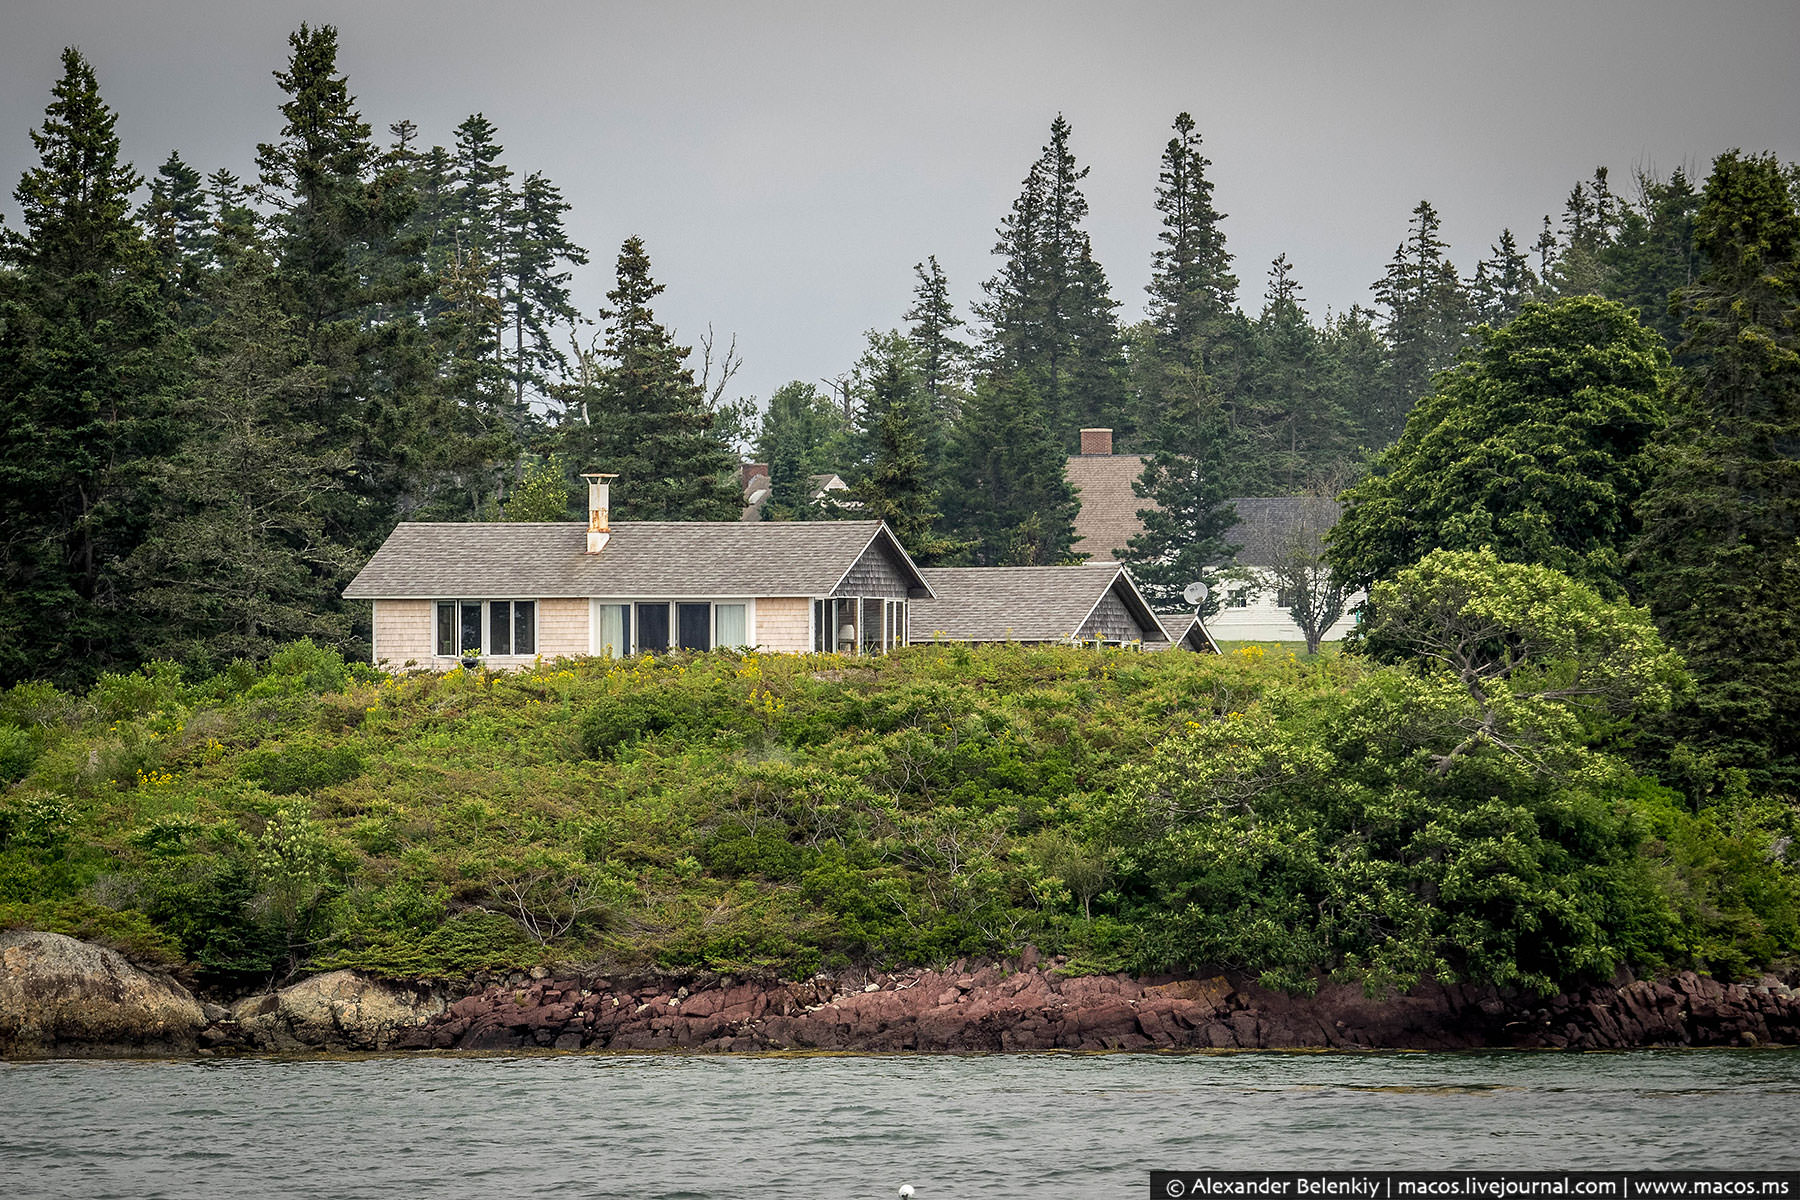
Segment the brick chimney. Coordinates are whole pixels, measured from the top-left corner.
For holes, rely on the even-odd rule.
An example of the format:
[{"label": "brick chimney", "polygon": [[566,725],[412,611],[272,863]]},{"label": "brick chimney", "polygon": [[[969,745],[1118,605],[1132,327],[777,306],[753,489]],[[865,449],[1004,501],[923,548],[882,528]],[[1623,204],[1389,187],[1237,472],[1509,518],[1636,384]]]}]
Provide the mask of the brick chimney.
[{"label": "brick chimney", "polygon": [[588,481],[589,491],[589,520],[587,538],[587,554],[599,554],[610,539],[610,480],[617,478],[617,474],[583,473],[582,477]]},{"label": "brick chimney", "polygon": [[769,465],[765,463],[742,463],[740,467],[740,486],[747,488],[751,481],[758,476],[767,477],[771,474]]},{"label": "brick chimney", "polygon": [[1080,454],[1085,455],[1113,455],[1112,436],[1113,432],[1111,428],[1085,428],[1080,430]]}]

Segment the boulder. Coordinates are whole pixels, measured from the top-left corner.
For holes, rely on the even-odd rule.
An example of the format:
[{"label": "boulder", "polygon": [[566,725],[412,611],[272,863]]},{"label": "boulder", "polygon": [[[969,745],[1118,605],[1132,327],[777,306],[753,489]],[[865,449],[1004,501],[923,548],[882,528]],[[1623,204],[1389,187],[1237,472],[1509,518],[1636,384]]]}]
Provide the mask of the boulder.
[{"label": "boulder", "polygon": [[54,933],[13,930],[0,933],[0,1056],[169,1054],[193,1052],[207,1019],[192,994],[173,979],[135,967],[115,951]]},{"label": "boulder", "polygon": [[312,977],[274,993],[248,997],[234,1005],[233,1015],[245,1039],[257,1049],[283,1051],[318,1049],[341,1051],[385,1050],[392,1047],[400,1035],[445,1013],[445,1000],[434,993],[378,981],[346,969]]}]

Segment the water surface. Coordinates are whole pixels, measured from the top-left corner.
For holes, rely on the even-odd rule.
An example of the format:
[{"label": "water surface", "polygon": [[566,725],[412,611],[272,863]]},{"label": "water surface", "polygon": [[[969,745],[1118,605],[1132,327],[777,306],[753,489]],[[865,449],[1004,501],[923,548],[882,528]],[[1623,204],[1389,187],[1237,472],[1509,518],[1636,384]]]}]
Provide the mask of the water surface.
[{"label": "water surface", "polygon": [[1792,1169],[1800,1166],[1800,1050],[1539,1054],[1227,1055],[738,1057],[577,1055],[524,1057],[420,1056],[304,1061],[70,1062],[0,1065],[0,1197],[517,1197],[892,1197],[909,1182],[920,1200],[1014,1194],[1044,1197],[1145,1196],[1150,1169]]}]

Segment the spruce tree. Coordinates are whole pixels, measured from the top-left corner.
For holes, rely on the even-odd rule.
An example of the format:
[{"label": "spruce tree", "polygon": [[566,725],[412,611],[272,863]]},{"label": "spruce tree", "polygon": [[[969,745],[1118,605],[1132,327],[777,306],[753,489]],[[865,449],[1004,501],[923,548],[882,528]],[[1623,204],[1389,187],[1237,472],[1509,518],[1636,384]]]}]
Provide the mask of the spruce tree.
[{"label": "spruce tree", "polygon": [[140,212],[140,221],[147,230],[161,269],[166,297],[175,305],[182,324],[190,326],[202,318],[200,295],[203,279],[210,267],[214,227],[201,174],[172,152],[150,183],[150,196]]},{"label": "spruce tree", "polygon": [[1757,781],[1793,796],[1800,792],[1800,614],[1792,599],[1800,587],[1800,316],[1800,208],[1793,181],[1774,157],[1732,151],[1716,159],[1694,223],[1694,244],[1704,264],[1695,285],[1677,292],[1686,337],[1678,353],[1689,364],[1666,436],[1658,448],[1657,475],[1638,507],[1644,528],[1634,561],[1657,623],[1687,660],[1701,688],[1676,728],[1723,765],[1749,768]]},{"label": "spruce tree", "polygon": [[134,666],[139,661],[145,617],[133,604],[118,571],[122,561],[146,538],[162,506],[148,472],[173,444],[172,406],[186,375],[188,352],[161,297],[163,279],[157,256],[131,211],[132,194],[144,181],[121,157],[115,115],[102,99],[93,70],[77,51],[69,48],[42,127],[30,133],[40,164],[24,172],[15,193],[25,228],[6,232],[0,251],[0,575],[0,684],[37,676],[81,685],[103,670]]},{"label": "spruce tree", "polygon": [[718,433],[703,390],[685,363],[691,349],[679,346],[655,317],[650,302],[665,289],[652,278],[642,240],[634,236],[625,240],[617,260],[617,284],[608,294],[609,308],[602,312],[606,327],[603,361],[594,373],[593,386],[574,397],[564,431],[564,456],[579,470],[617,473],[612,492],[615,516],[629,520],[734,520],[742,513],[742,495],[732,454]]},{"label": "spruce tree", "polygon": [[987,326],[984,369],[991,377],[1022,373],[1029,379],[1058,441],[1073,447],[1083,424],[1119,425],[1126,420],[1122,349],[1114,311],[1117,307],[1083,226],[1089,208],[1079,186],[1088,169],[1078,166],[1070,148],[1071,126],[1060,114],[1052,123],[1050,140],[1026,177],[1021,194],[1001,226],[994,252],[1003,258],[1002,270],[984,286],[988,299],[976,309]]},{"label": "spruce tree", "polygon": [[967,547],[966,554],[977,565],[1055,565],[1073,558],[1074,517],[1079,505],[1063,471],[1066,457],[1047,426],[1042,406],[1028,377],[1022,371],[1009,376],[990,376],[979,382],[957,426],[951,451],[951,487],[946,494],[946,524]]},{"label": "spruce tree", "polygon": [[1203,370],[1190,366],[1169,368],[1164,396],[1165,412],[1154,433],[1143,473],[1133,486],[1135,495],[1150,503],[1137,512],[1145,531],[1132,537],[1123,556],[1147,598],[1161,610],[1175,610],[1184,604],[1182,593],[1190,582],[1207,582],[1210,593],[1202,609],[1204,616],[1217,611],[1220,602],[1219,573],[1239,548],[1225,540],[1237,519],[1230,497],[1232,439],[1226,415]]},{"label": "spruce tree", "polygon": [[1469,288],[1474,321],[1496,328],[1504,325],[1516,317],[1525,303],[1535,297],[1539,284],[1526,256],[1521,252],[1510,229],[1503,229],[1500,239],[1490,247],[1490,257],[1479,262],[1475,276]]},{"label": "spruce tree", "polygon": [[1155,205],[1162,217],[1161,246],[1153,256],[1152,277],[1147,289],[1151,297],[1150,317],[1168,358],[1182,358],[1182,351],[1200,348],[1203,368],[1205,348],[1217,325],[1234,311],[1238,281],[1230,271],[1232,256],[1227,250],[1221,223],[1226,215],[1215,210],[1212,200],[1213,185],[1205,175],[1212,163],[1199,152],[1203,141],[1189,113],[1179,113],[1161,159]]},{"label": "spruce tree", "polygon": [[946,425],[954,421],[966,393],[966,381],[971,350],[969,346],[956,338],[955,331],[966,324],[956,313],[950,300],[947,278],[934,255],[924,263],[915,264],[914,269],[919,281],[914,293],[914,304],[904,313],[917,362],[920,384],[934,413]]},{"label": "spruce tree", "polygon": [[518,190],[508,227],[507,285],[503,294],[504,317],[510,327],[508,371],[513,384],[515,408],[521,415],[527,411],[527,392],[546,397],[554,381],[569,365],[554,336],[557,326],[577,324],[579,317],[569,296],[570,266],[586,265],[588,254],[567,235],[562,216],[570,207],[556,186],[539,172],[528,175]]},{"label": "spruce tree", "polygon": [[1433,375],[1454,365],[1468,337],[1472,318],[1469,299],[1439,234],[1440,218],[1429,201],[1422,201],[1414,209],[1406,241],[1397,249],[1384,277],[1373,285],[1378,302],[1386,311],[1383,331],[1390,347],[1386,384],[1379,410],[1368,415],[1370,445],[1381,448],[1397,438],[1414,403],[1429,391]]},{"label": "spruce tree", "polygon": [[859,407],[856,440],[859,452],[848,479],[858,518],[884,520],[916,561],[928,566],[947,558],[960,547],[936,531],[940,516],[938,491],[927,454],[933,419],[918,373],[912,345],[897,333],[870,333],[868,348],[857,368],[864,400]]},{"label": "spruce tree", "polygon": [[1301,288],[1284,253],[1272,262],[1264,308],[1254,328],[1254,353],[1240,388],[1236,466],[1233,483],[1241,495],[1290,495],[1309,488],[1325,488],[1346,474],[1355,441],[1349,418],[1330,383],[1328,363],[1318,330],[1311,325],[1301,304]]},{"label": "spruce tree", "polygon": [[1639,310],[1642,322],[1659,332],[1673,349],[1681,340],[1680,321],[1672,302],[1676,292],[1695,283],[1701,264],[1694,242],[1694,224],[1701,199],[1684,172],[1678,167],[1665,182],[1645,172],[1638,172],[1638,203],[1624,208],[1616,238],[1600,253],[1608,274],[1609,296]]}]

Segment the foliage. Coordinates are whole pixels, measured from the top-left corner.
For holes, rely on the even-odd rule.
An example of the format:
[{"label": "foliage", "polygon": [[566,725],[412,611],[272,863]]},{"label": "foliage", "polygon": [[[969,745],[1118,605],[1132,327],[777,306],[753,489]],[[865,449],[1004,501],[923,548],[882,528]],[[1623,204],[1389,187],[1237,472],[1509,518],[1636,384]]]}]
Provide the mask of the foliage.
[{"label": "foliage", "polygon": [[[146,932],[199,977],[233,987],[344,965],[404,978],[449,978],[556,963],[793,974],[832,964],[925,964],[1038,944],[1099,969],[1241,968],[1297,988],[1333,972],[1375,985],[1431,975],[1561,986],[1633,966],[1696,965],[1739,974],[1796,952],[1796,873],[1782,857],[1780,813],[1743,789],[1696,813],[1598,748],[1676,681],[1652,654],[1631,655],[1641,617],[1514,565],[1467,556],[1410,585],[1418,612],[1452,616],[1456,580],[1518,628],[1490,644],[1516,656],[1474,668],[1514,740],[1531,719],[1535,767],[1491,740],[1455,752],[1483,711],[1462,680],[1429,667],[1246,649],[1221,656],[1010,647],[916,647],[876,659],[724,652],[547,665],[514,674],[375,675],[304,643],[275,656],[279,665],[189,682],[171,668],[113,677],[99,702],[10,692],[0,712],[43,742],[29,773],[0,798],[0,903],[10,919],[47,922],[72,905],[60,928]],[[1604,711],[1591,681],[1604,679],[1620,702]],[[362,762],[367,769],[330,771],[289,779],[322,764]]]},{"label": "foliage", "polygon": [[1625,551],[1637,528],[1632,509],[1649,475],[1648,442],[1662,425],[1667,359],[1655,335],[1617,303],[1584,297],[1549,305],[1529,304],[1510,326],[1482,334],[1483,344],[1462,367],[1439,377],[1436,389],[1414,411],[1398,444],[1380,457],[1374,473],[1344,494],[1349,508],[1331,534],[1330,561],[1346,581],[1363,589],[1405,567],[1435,548],[1466,550],[1490,547],[1508,560],[1546,564],[1617,596],[1625,589]]}]

